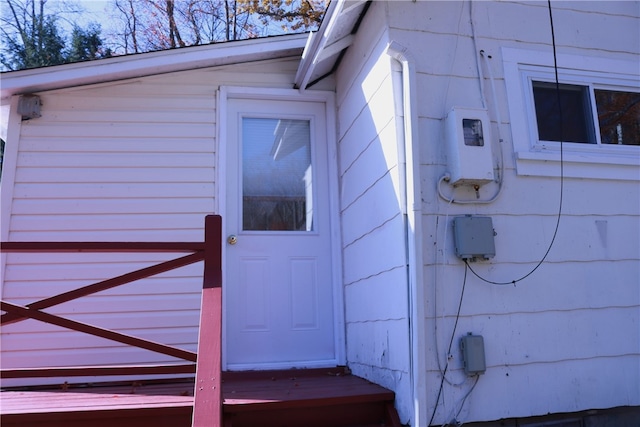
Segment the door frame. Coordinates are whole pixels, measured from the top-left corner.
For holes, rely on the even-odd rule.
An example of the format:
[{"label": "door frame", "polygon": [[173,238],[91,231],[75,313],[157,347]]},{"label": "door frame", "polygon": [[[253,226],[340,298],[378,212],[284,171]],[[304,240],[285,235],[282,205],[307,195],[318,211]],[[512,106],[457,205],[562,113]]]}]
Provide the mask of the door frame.
[{"label": "door frame", "polygon": [[[329,190],[329,215],[331,252],[334,324],[335,365],[342,365],[346,364],[346,352],[344,306],[344,295],[342,284],[341,230],[339,224],[339,204],[335,98],[335,93],[326,91],[307,91],[301,94],[298,90],[271,88],[228,86],[221,86],[216,95],[216,139],[214,145],[216,150],[215,189],[215,208],[222,216],[222,229],[226,231],[227,193],[227,143],[228,99],[310,102],[324,104],[325,109],[327,154],[327,170]],[[227,303],[224,290],[226,281],[227,245],[222,243],[223,304],[222,315],[223,320],[222,337],[222,369],[227,371],[226,320]]]}]

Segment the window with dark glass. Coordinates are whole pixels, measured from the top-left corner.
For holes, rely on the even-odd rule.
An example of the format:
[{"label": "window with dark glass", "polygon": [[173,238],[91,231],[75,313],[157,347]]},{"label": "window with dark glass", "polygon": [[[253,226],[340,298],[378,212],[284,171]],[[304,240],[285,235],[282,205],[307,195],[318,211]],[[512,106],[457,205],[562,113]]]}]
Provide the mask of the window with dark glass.
[{"label": "window with dark glass", "polygon": [[[617,145],[640,145],[640,93],[599,89],[595,89],[592,96],[589,86],[568,84],[560,84],[557,88],[555,83],[537,81],[533,81],[532,86],[538,134],[539,141],[558,141],[597,144],[596,132],[599,132],[600,144]],[[592,105],[595,105],[596,118],[593,113]]]},{"label": "window with dark glass", "polygon": [[[556,141],[590,143],[596,143],[593,134],[593,126],[590,119],[591,115],[588,91],[588,86],[561,84],[557,90],[555,83],[533,81],[533,91],[539,139],[545,141]],[[563,106],[561,115],[559,105]]]}]

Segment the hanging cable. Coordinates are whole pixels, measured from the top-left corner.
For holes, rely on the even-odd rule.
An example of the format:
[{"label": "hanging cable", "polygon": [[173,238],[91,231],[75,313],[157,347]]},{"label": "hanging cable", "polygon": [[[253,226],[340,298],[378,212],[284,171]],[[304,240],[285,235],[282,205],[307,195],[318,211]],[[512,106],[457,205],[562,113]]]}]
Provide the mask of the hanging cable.
[{"label": "hanging cable", "polygon": [[483,108],[487,109],[487,104],[484,90],[483,86],[484,78],[479,58],[477,54],[478,50],[477,45],[477,40],[474,23],[473,16],[473,1],[469,1],[469,6],[470,24],[474,49],[474,53],[479,80],[479,85],[482,104]]},{"label": "hanging cable", "polygon": [[[434,295],[433,293],[434,301],[434,334],[435,350],[438,369],[441,375],[444,377],[447,384],[458,387],[464,384],[467,380],[466,378],[462,381],[458,383],[449,380],[443,372],[442,364],[440,360],[440,355],[438,335],[438,307],[437,303],[438,297],[437,291],[438,277],[438,251],[436,247],[436,255],[434,273]],[[447,204],[447,208],[445,212],[444,223],[444,227],[442,227],[442,239],[436,239],[436,241],[446,242],[446,234],[449,215],[449,209],[451,202]],[[442,259],[446,261],[446,245],[443,245],[442,252]],[[436,221],[436,232],[437,232],[439,224],[438,218]],[[444,319],[444,310],[442,316]],[[444,282],[444,277],[441,281]]]},{"label": "hanging cable", "polygon": [[[548,6],[553,52],[557,105],[560,125],[560,190],[558,212],[554,232],[548,247],[543,256],[533,269],[524,275],[511,281],[503,282],[489,280],[476,273],[469,264],[467,260],[464,260],[465,264],[463,283],[462,289],[455,321],[448,349],[448,354],[450,354],[458,323],[466,285],[467,273],[469,271],[479,279],[485,282],[496,285],[505,285],[514,284],[525,279],[535,272],[544,262],[555,242],[557,236],[562,215],[564,188],[564,168],[563,145],[564,120],[561,102],[560,88],[557,59],[557,51],[552,11],[551,0],[548,0]],[[449,365],[448,357],[443,371],[439,366],[441,377],[439,388],[433,410],[428,425],[431,425],[436,415],[443,389]],[[455,417],[456,419],[461,412],[468,397],[474,389],[480,377],[477,376],[473,385],[463,398]],[[441,191],[440,185],[446,178],[446,174],[438,182],[438,195],[450,203],[460,203],[465,201],[457,201],[452,198],[445,197]],[[500,192],[500,190],[491,200],[495,200]]]},{"label": "hanging cable", "polygon": [[[448,354],[450,354],[454,339],[459,319],[465,291],[467,279],[467,268],[465,267],[461,293],[458,306],[453,330],[451,335],[450,342],[448,348]],[[426,425],[431,425],[435,416],[439,403],[440,398],[443,388],[445,380],[445,376],[449,366],[449,358],[447,358],[447,362],[443,371],[438,393],[432,414],[429,423]]]},{"label": "hanging cable", "polygon": [[476,386],[479,380],[480,376],[481,375],[477,374],[475,376],[475,380],[472,386],[462,399],[460,406],[460,408],[456,414],[456,419],[458,419],[466,401],[470,394],[472,393]]},{"label": "hanging cable", "polygon": [[502,136],[502,117],[497,100],[497,94],[495,86],[495,80],[489,60],[492,58],[491,55],[486,55],[484,50],[479,50],[480,55],[485,61],[489,77],[494,109],[495,119],[496,117],[497,128],[498,144],[500,163],[498,166],[498,182],[500,187],[498,191],[498,196],[502,190],[502,187],[505,168],[504,163],[504,148],[503,146],[504,140]]},{"label": "hanging cable", "polygon": [[476,386],[479,380],[480,375],[476,374],[474,377],[475,379],[472,385],[469,390],[465,393],[464,397],[460,401],[458,410],[454,407],[451,413],[451,416],[446,419],[450,419],[448,426],[449,425],[462,426],[462,424],[459,420],[459,417],[462,411],[468,397],[472,393]]},{"label": "hanging cable", "polygon": [[555,242],[557,236],[562,215],[564,187],[564,161],[563,152],[564,124],[563,111],[561,103],[561,99],[559,77],[557,59],[557,53],[551,0],[548,0],[548,6],[553,52],[556,94],[556,99],[559,117],[560,127],[560,186],[559,205],[554,232],[551,240],[546,251],[541,259],[528,273],[516,279],[509,281],[493,281],[485,278],[478,274],[469,264],[467,260],[464,261],[466,266],[471,272],[475,276],[479,279],[487,283],[497,285],[514,285],[518,282],[524,280],[532,274],[543,264]]}]

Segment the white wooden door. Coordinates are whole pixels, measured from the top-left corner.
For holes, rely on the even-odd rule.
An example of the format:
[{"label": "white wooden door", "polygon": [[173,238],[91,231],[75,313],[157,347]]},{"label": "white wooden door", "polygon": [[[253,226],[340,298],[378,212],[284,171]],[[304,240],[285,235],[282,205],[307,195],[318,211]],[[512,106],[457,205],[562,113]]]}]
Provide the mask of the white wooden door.
[{"label": "white wooden door", "polygon": [[225,228],[228,238],[226,249],[225,304],[225,320],[226,366],[228,370],[281,368],[330,365],[336,363],[336,355],[330,231],[325,112],[322,103],[235,99],[228,101],[226,216]]}]

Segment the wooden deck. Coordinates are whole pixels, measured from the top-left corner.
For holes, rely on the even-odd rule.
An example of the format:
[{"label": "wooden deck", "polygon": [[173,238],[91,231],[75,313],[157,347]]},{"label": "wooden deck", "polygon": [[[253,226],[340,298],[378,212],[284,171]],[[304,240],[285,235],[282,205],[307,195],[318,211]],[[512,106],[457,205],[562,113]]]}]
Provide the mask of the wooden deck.
[{"label": "wooden deck", "polygon": [[[346,374],[340,369],[301,370],[236,373],[224,373],[222,390],[225,427],[263,427],[399,426],[393,405],[394,393],[356,376]],[[168,382],[138,382],[116,385],[60,387],[56,389],[24,390],[8,390],[0,392],[1,420],[2,426],[65,427],[87,426],[98,427],[115,426],[122,427],[147,425],[180,427],[192,425],[194,380],[183,380]]]},{"label": "wooden deck", "polygon": [[[394,396],[393,392],[349,374],[342,368],[239,373],[221,373],[222,264],[221,259],[222,221],[219,215],[207,215],[205,219],[205,242],[174,242],[2,242],[0,249],[5,252],[192,252],[186,256],[21,306],[8,301],[0,301],[0,310],[5,311],[0,320],[2,325],[30,318],[182,359],[190,364],[127,366],[83,366],[71,368],[0,369],[0,378],[48,377],[52,378],[103,375],[129,375],[131,379],[149,373],[196,374],[195,381],[137,382],[121,385],[66,386],[55,389],[6,390],[0,393],[0,421],[3,426],[62,427],[126,427],[143,425],[181,427],[256,427],[324,427],[401,426],[393,406]],[[47,308],[199,261],[204,261],[203,286],[198,354],[170,346],[81,323],[42,311]]]},{"label": "wooden deck", "polygon": [[90,425],[96,427],[116,426],[123,427],[138,425],[171,426],[190,426],[193,406],[193,379],[159,384],[136,382],[124,385],[81,386],[59,387],[55,389],[20,390],[0,392],[0,421],[3,426],[62,426],[75,427]]}]

